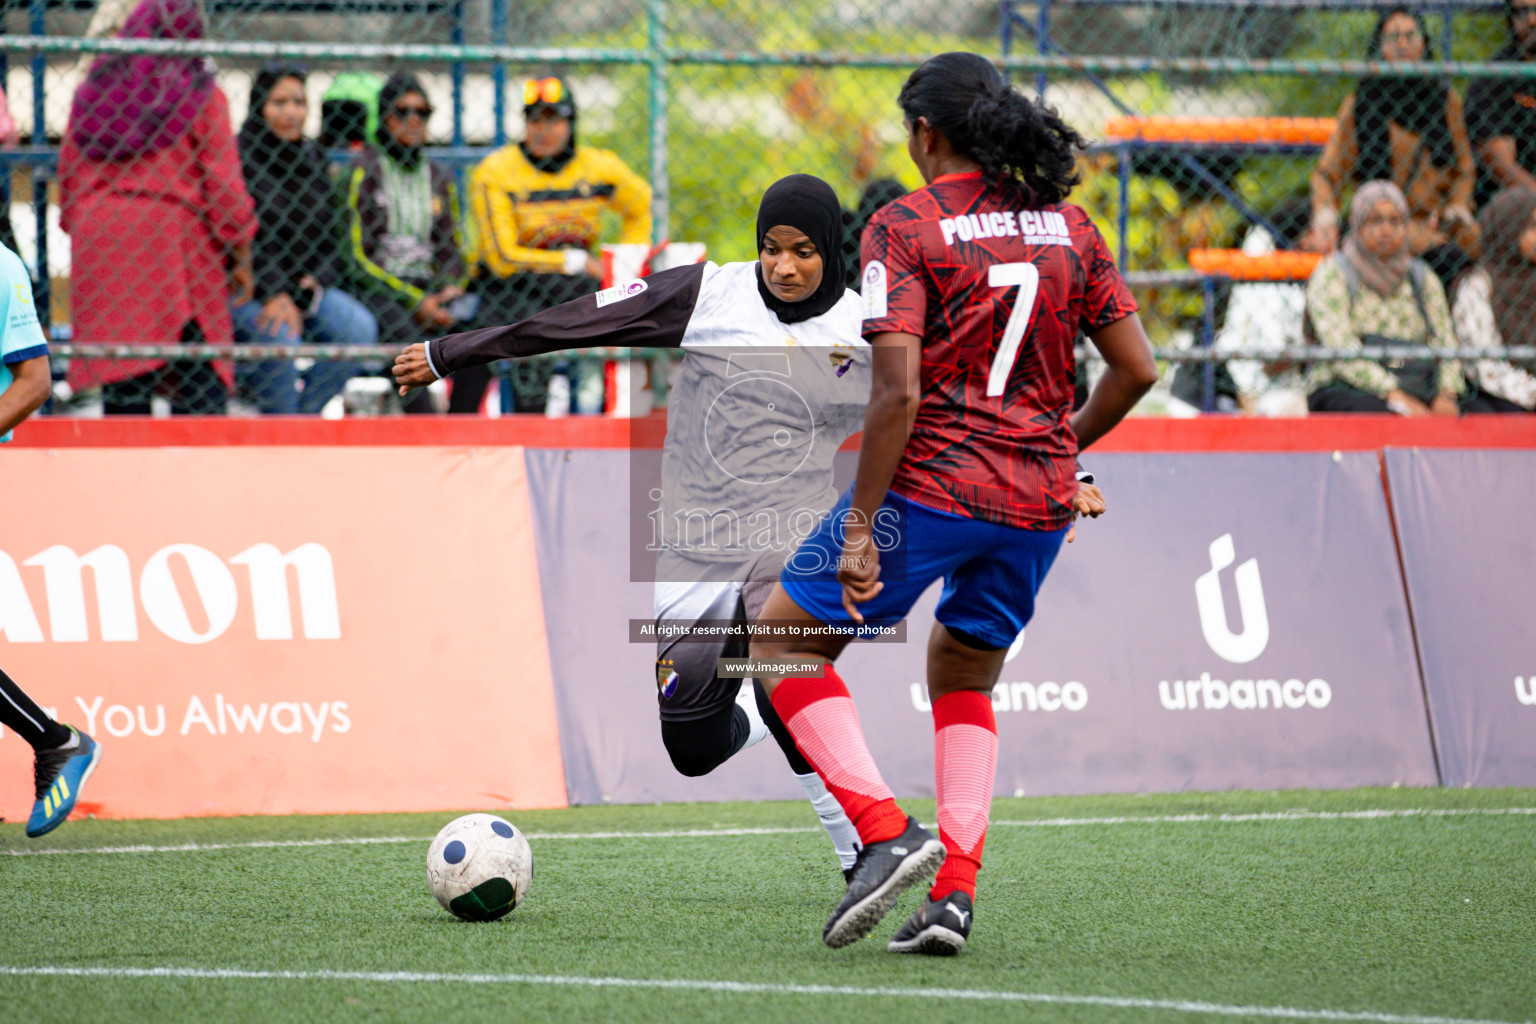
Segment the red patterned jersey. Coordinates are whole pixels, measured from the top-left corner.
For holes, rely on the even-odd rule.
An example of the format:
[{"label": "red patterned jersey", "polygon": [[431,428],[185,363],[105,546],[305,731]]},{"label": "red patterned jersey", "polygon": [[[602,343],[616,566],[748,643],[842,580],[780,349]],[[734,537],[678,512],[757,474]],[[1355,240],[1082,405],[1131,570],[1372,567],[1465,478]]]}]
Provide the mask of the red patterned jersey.
[{"label": "red patterned jersey", "polygon": [[913,431],[891,487],[899,493],[930,508],[1017,527],[1054,531],[1070,524],[1077,444],[1069,423],[1075,380],[1075,341],[1080,331],[1092,332],[1135,312],[1138,308],[1097,228],[1076,204],[1024,207],[1017,192],[988,183],[979,173],[945,176],[878,212],[862,238],[864,335],[895,331],[922,337],[921,400]]}]

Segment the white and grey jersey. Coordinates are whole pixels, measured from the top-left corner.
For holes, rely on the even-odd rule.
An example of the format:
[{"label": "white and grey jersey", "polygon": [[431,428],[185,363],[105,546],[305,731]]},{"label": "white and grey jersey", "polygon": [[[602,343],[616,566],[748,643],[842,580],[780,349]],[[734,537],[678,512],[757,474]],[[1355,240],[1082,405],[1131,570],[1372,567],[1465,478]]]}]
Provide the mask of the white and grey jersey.
[{"label": "white and grey jersey", "polygon": [[706,268],[699,298],[682,340],[686,356],[674,380],[662,464],[661,512],[666,546],[695,561],[735,563],[769,550],[787,551],[807,535],[836,500],[832,461],[837,449],[861,427],[870,392],[870,349],[859,333],[861,310],[857,297],[848,292],[827,314],[790,325],[783,324],[760,300],[754,262]]},{"label": "white and grey jersey", "polygon": [[646,513],[656,525],[662,562],[742,565],[767,551],[788,551],[806,536],[836,500],[832,462],[837,449],[861,427],[870,392],[870,348],[860,334],[861,306],[850,291],[826,314],[793,324],[782,323],[760,299],[755,261],[718,266],[708,263],[673,269],[550,309],[517,324],[454,335],[428,343],[428,360],[440,377],[469,365],[565,349],[608,346],[681,347],[686,355],[672,380],[657,502]]}]

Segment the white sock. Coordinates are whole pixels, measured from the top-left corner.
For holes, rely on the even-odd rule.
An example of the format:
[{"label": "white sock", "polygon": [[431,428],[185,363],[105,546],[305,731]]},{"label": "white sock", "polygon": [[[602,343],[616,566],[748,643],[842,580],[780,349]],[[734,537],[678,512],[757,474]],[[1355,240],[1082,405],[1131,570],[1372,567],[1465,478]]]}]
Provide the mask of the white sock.
[{"label": "white sock", "polygon": [[804,775],[795,775],[817,813],[832,842],[843,869],[853,868],[860,846],[858,833],[836,798],[827,788],[818,773],[812,772]]},{"label": "white sock", "polygon": [[744,680],[736,698],[736,704],[744,710],[750,724],[749,734],[741,749],[745,749],[754,745],[768,736],[769,729],[757,705],[753,680],[749,678]]}]

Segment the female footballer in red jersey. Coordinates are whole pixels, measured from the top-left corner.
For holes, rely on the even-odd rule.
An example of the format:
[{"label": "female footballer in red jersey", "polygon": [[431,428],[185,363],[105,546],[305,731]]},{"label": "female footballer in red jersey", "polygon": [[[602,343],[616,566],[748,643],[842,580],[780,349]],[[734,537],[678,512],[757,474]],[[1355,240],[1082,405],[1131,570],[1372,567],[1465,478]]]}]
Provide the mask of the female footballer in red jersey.
[{"label": "female footballer in red jersey", "polygon": [[[990,698],[1009,646],[1032,615],[1035,597],[1077,512],[1102,511],[1077,490],[1075,456],[1110,430],[1156,380],[1155,364],[1131,296],[1101,236],[1082,209],[1064,201],[1078,179],[1074,165],[1084,139],[1049,109],[1013,90],[990,63],[973,53],[945,53],[912,73],[898,97],[909,135],[908,151],[928,185],[874,216],[863,237],[863,332],[874,350],[873,385],[854,486],[791,559],[759,620],[792,627],[798,639],[753,641],[753,658],[805,661],[814,672],[764,680],[779,716],[855,824],[863,846],[846,893],[823,931],[824,942],[836,948],[867,935],[906,889],[936,873],[928,899],[888,944],[892,951],[952,955],[968,937],[996,767],[997,739]],[[926,657],[934,718],[938,840],[899,809],[868,752],[849,693],[830,663],[847,646],[847,627],[899,622],[933,580],[945,580]],[[1080,411],[1072,414],[1076,336],[1089,335],[1109,367]],[[829,637],[822,624],[845,627]]]}]

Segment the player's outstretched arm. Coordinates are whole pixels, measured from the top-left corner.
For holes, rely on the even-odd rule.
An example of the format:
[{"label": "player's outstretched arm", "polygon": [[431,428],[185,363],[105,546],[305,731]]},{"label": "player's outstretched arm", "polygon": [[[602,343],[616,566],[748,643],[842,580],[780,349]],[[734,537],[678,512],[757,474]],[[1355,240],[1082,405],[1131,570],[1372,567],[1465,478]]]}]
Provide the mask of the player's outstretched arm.
[{"label": "player's outstretched arm", "polygon": [[1133,313],[1091,333],[1090,339],[1106,361],[1107,369],[1093,389],[1086,403],[1073,417],[1071,424],[1080,450],[1088,448],[1118,424],[1144,394],[1157,382],[1157,369],[1150,345],[1138,316]]},{"label": "player's outstretched arm", "polygon": [[0,395],[0,436],[8,433],[44,404],[51,392],[51,368],[47,355],[24,360],[8,366],[14,380]]},{"label": "player's outstretched arm", "polygon": [[[410,347],[395,364],[395,374],[405,396],[410,390],[469,366],[482,365],[499,359],[525,357],[566,350],[613,346],[664,348],[680,346],[700,294],[707,264],[696,264],[662,271],[638,281],[564,303],[513,324],[453,334]],[[401,377],[402,370],[410,377],[409,382]]]}]

